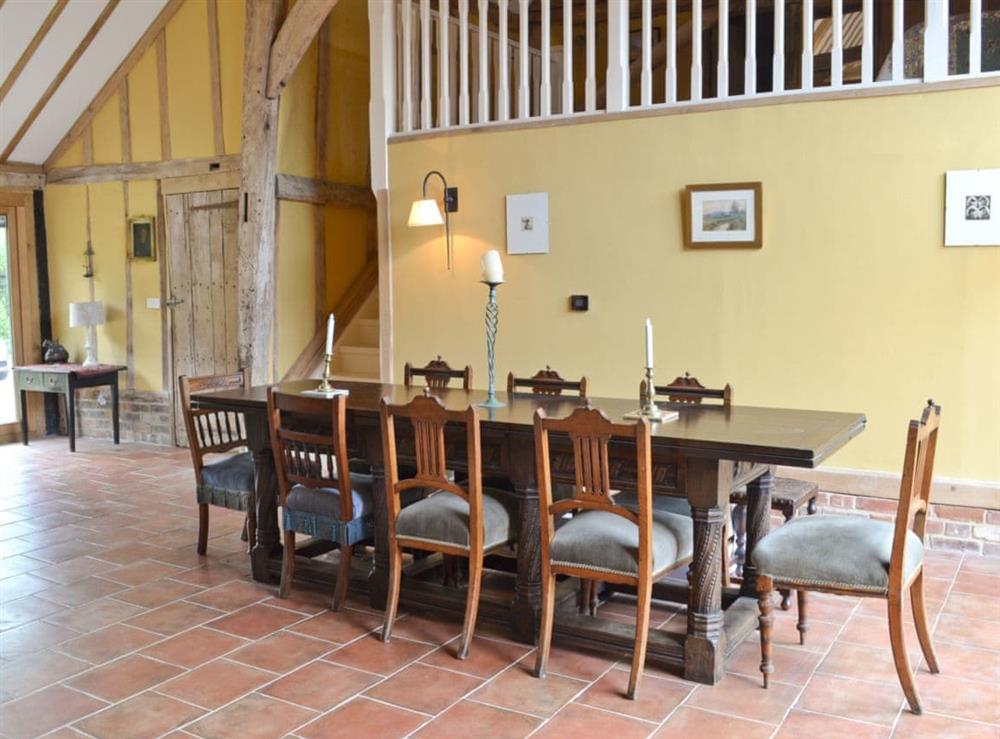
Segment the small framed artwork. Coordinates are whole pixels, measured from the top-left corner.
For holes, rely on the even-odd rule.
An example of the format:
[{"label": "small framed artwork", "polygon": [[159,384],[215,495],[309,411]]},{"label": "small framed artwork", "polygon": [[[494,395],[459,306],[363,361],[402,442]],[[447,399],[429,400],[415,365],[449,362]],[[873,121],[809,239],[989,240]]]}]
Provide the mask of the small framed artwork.
[{"label": "small framed artwork", "polygon": [[762,248],[762,186],[760,182],[735,183],[687,185],[684,195],[684,243],[687,248]]},{"label": "small framed artwork", "polygon": [[506,196],[506,214],[507,254],[544,254],[549,252],[549,221],[548,192],[514,194]]},{"label": "small framed artwork", "polygon": [[946,173],[945,233],[945,246],[1000,246],[1000,169],[950,171]]},{"label": "small framed artwork", "polygon": [[157,257],[155,238],[155,219],[151,216],[134,217],[128,220],[129,232],[129,258],[135,260],[146,260],[155,261]]}]

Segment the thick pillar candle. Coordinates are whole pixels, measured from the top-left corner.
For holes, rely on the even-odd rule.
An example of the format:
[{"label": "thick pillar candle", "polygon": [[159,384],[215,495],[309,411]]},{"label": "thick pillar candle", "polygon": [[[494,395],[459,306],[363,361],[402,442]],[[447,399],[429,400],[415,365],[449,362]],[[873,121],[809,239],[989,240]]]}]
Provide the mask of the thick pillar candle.
[{"label": "thick pillar candle", "polygon": [[494,250],[490,250],[483,255],[481,259],[482,275],[482,281],[487,283],[498,284],[503,282],[503,265],[498,251]]},{"label": "thick pillar candle", "polygon": [[325,354],[331,355],[333,351],[335,327],[335,316],[331,313],[328,318],[325,349]]},{"label": "thick pillar candle", "polygon": [[654,366],[653,353],[653,334],[651,321],[648,317],[645,322],[646,357],[646,367],[650,368]]}]

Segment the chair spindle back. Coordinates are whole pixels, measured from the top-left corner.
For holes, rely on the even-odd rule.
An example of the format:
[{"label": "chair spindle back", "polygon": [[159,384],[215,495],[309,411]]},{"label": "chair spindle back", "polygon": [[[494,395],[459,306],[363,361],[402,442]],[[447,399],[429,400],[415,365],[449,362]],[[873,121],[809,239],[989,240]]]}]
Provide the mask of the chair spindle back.
[{"label": "chair spindle back", "polygon": [[427,387],[434,389],[443,389],[448,387],[452,379],[461,379],[463,389],[470,390],[472,382],[472,367],[467,365],[464,369],[453,369],[440,355],[423,367],[414,367],[409,362],[404,365],[404,386],[412,387],[414,377],[423,377]]},{"label": "chair spindle back", "polygon": [[[667,385],[654,385],[655,396],[666,396],[669,402],[692,405],[701,405],[706,400],[720,400],[723,407],[731,407],[733,396],[733,387],[727,383],[724,388],[716,389],[707,388],[695,377],[686,372],[683,376],[679,376]],[[646,382],[642,381],[640,385],[640,397],[645,397]]]},{"label": "chair spindle back", "polygon": [[244,389],[250,387],[250,369],[244,369],[236,373],[193,377],[182,375],[178,378],[181,402],[192,459],[200,482],[200,470],[203,465],[205,455],[225,453],[238,448],[247,446],[247,434],[243,415],[235,412],[192,408],[192,393],[215,390]]},{"label": "chair spindle back", "polygon": [[336,488],[340,491],[341,519],[349,522],[353,517],[352,486],[346,434],[346,396],[340,395],[330,399],[309,397],[279,392],[272,386],[268,391],[268,416],[281,504],[283,506],[291,488],[296,485],[312,488]]},{"label": "chair spindle back", "polygon": [[544,369],[540,370],[530,377],[516,377],[513,372],[508,373],[507,388],[508,393],[513,393],[519,388],[527,388],[535,395],[560,396],[564,390],[577,392],[580,397],[587,397],[587,377],[585,376],[576,381],[563,379],[558,372],[547,365]]}]

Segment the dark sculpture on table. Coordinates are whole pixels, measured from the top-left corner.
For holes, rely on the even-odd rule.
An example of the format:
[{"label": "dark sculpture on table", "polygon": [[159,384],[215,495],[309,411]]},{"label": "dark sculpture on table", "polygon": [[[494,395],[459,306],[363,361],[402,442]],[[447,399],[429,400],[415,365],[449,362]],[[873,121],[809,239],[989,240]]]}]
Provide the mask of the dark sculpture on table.
[{"label": "dark sculpture on table", "polygon": [[44,354],[44,362],[48,364],[56,364],[68,362],[69,357],[68,350],[56,341],[47,339],[42,343]]}]

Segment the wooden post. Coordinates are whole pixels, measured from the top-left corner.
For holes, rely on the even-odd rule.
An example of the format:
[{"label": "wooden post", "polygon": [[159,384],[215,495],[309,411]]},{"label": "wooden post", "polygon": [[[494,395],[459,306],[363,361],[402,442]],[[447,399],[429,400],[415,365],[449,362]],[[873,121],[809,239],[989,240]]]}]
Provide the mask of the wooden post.
[{"label": "wooden post", "polygon": [[271,48],[277,30],[279,7],[279,0],[247,0],[246,19],[242,126],[238,283],[239,303],[239,358],[241,366],[251,368],[254,384],[268,383],[271,373],[270,348],[272,344],[275,259],[275,185],[278,115],[278,100],[266,96]]},{"label": "wooden post", "polygon": [[[371,187],[376,199],[379,314],[380,374],[382,382],[393,383],[393,329],[388,159],[388,136],[393,133],[396,116],[395,42],[396,34],[395,3],[369,0],[370,58],[370,82],[371,96],[369,122],[370,128],[370,157]],[[482,88],[480,94],[480,112],[483,104]],[[485,30],[485,20],[480,30]]]}]

